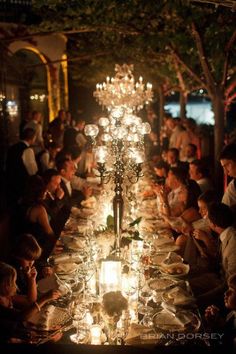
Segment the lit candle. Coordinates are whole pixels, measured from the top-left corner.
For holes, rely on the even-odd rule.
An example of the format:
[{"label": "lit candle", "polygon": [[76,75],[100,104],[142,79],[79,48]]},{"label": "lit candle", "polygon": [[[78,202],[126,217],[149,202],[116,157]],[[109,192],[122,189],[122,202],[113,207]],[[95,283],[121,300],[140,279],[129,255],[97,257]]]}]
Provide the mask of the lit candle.
[{"label": "lit candle", "polygon": [[89,326],[93,324],[93,318],[89,311],[87,311],[84,318],[84,322]]},{"label": "lit candle", "polygon": [[90,329],[91,340],[91,344],[94,345],[100,345],[101,343],[101,329],[100,325],[94,324],[96,325],[92,325]]}]

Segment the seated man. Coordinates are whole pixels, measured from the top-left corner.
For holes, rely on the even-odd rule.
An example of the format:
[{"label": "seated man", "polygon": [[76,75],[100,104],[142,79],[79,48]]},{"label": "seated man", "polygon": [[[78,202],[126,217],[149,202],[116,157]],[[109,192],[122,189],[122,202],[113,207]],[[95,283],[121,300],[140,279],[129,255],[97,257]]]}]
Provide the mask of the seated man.
[{"label": "seated man", "polygon": [[229,277],[236,272],[236,229],[232,226],[234,221],[233,213],[227,205],[220,203],[214,203],[209,206],[208,213],[209,224],[212,230],[218,235],[220,243],[219,250],[219,258],[220,268],[217,273],[205,273],[199,277],[191,279],[190,283],[195,294],[198,295],[198,299],[199,303],[207,305],[213,301],[219,301],[219,300],[226,288],[226,283]]},{"label": "seated man", "polygon": [[191,179],[196,181],[198,184],[200,188],[202,193],[209,190],[213,190],[214,189],[212,183],[209,178],[208,175],[208,170],[201,160],[193,160],[189,165],[189,174]]},{"label": "seated man", "polygon": [[[75,191],[72,186],[72,182],[75,172],[75,167],[74,163],[71,159],[65,158],[64,159],[57,161],[57,169],[60,174],[61,182],[60,186],[64,193],[64,195],[61,200],[62,206],[59,211],[52,225],[54,231],[57,236],[60,234],[64,227],[66,222],[69,218],[72,206],[80,206],[81,201],[87,198],[91,193],[90,189],[86,189],[84,193],[78,190]],[[88,194],[85,192],[88,191]]]}]

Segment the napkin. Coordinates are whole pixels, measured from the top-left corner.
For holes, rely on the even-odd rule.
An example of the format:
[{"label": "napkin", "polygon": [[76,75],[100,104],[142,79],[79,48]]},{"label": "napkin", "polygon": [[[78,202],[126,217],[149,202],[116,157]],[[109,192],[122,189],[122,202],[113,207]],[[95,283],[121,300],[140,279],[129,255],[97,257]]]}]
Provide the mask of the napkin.
[{"label": "napkin", "polygon": [[[148,327],[135,323],[131,323],[129,329],[128,333],[125,339],[125,343],[128,344],[130,344],[141,343],[141,336],[149,333],[153,331],[148,328]],[[143,341],[144,340],[142,337],[142,343]],[[148,336],[147,337],[148,339]]]},{"label": "napkin", "polygon": [[96,206],[97,201],[95,197],[93,196],[91,197],[90,197],[87,199],[82,201],[81,204],[83,207],[90,208],[95,208]]},{"label": "napkin", "polygon": [[168,291],[168,295],[169,299],[173,301],[173,305],[180,305],[194,301],[194,298],[185,290],[178,286],[176,286],[176,287]]},{"label": "napkin", "polygon": [[52,319],[53,314],[56,306],[50,305],[43,307],[42,311],[39,312],[29,318],[28,322],[32,325],[33,325],[44,330],[50,330],[51,328],[50,323]]},{"label": "napkin", "polygon": [[[188,315],[182,312],[178,312],[177,308],[175,306],[171,305],[167,305],[166,303],[162,302],[161,305],[163,308],[163,310],[161,312],[162,316],[162,320],[165,320],[167,325],[176,325],[184,329],[185,328],[187,324],[191,322],[191,320]],[[167,316],[164,315],[166,314]]]}]

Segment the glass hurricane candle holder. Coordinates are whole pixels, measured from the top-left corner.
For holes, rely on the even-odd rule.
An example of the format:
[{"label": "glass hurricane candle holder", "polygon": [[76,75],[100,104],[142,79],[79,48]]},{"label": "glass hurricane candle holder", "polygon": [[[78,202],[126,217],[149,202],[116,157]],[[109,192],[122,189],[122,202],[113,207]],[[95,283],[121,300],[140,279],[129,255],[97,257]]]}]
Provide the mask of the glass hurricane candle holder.
[{"label": "glass hurricane candle holder", "polygon": [[101,326],[97,324],[95,324],[90,327],[91,344],[94,345],[100,345],[101,343],[101,335],[102,333]]}]

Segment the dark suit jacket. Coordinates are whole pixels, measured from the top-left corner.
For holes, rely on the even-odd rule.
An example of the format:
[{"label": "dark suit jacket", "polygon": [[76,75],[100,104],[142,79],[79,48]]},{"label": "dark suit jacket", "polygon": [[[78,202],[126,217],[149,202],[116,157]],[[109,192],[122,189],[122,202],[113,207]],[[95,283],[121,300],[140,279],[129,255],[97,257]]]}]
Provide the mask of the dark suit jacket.
[{"label": "dark suit jacket", "polygon": [[61,232],[63,229],[68,219],[69,219],[72,206],[80,206],[81,201],[84,199],[82,192],[72,190],[72,195],[69,194],[68,190],[64,181],[62,179],[61,184],[61,188],[63,189],[64,193],[64,197],[59,201],[57,207],[55,204],[55,209],[54,209],[50,223],[54,231],[56,236],[59,237]]}]

